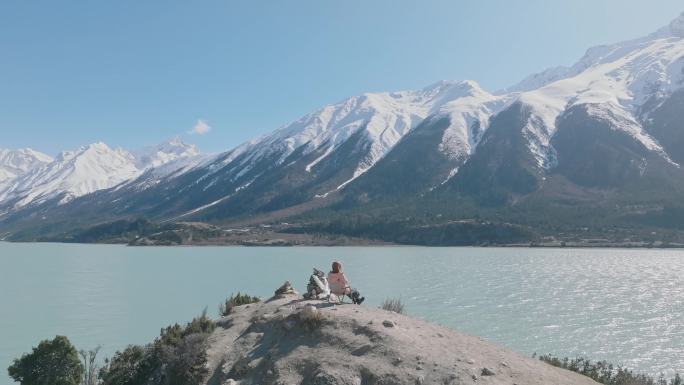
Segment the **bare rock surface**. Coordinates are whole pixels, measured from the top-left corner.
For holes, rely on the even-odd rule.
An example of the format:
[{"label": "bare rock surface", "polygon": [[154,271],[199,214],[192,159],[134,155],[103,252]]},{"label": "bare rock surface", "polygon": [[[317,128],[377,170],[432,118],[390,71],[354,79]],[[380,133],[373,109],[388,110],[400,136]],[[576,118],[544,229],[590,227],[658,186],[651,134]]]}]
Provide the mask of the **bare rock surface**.
[{"label": "bare rock surface", "polygon": [[[219,326],[209,339],[208,360],[209,374],[207,385],[237,384],[242,385],[383,385],[448,384],[597,385],[592,379],[547,364],[472,336],[406,316],[378,309],[349,304],[335,305],[322,301],[304,301],[294,294],[247,306],[237,307],[233,313],[219,320]],[[306,306],[314,306],[316,310],[315,322],[301,315],[304,311],[310,317],[313,308]],[[385,321],[389,321],[393,326],[387,328]]]}]

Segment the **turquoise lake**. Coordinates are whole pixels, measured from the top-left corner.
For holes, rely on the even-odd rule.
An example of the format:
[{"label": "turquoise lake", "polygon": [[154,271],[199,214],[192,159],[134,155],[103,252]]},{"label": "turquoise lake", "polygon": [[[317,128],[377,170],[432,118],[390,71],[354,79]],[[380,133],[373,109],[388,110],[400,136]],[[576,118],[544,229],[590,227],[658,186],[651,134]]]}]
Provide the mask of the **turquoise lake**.
[{"label": "turquoise lake", "polygon": [[267,297],[287,279],[302,293],[313,266],[328,271],[331,260],[341,260],[351,282],[367,297],[367,306],[376,306],[389,297],[402,297],[408,314],[446,325],[527,354],[540,353],[605,359],[648,374],[684,372],[684,251],[674,250],[380,247],[308,248],[176,247],[135,248],[122,246],[58,244],[0,244],[0,384],[11,384],[6,369],[14,359],[43,339],[66,334],[80,350],[102,345],[104,357],[129,344],[149,343],[165,325],[187,321],[207,307],[210,315],[217,315],[219,302],[237,291]]}]

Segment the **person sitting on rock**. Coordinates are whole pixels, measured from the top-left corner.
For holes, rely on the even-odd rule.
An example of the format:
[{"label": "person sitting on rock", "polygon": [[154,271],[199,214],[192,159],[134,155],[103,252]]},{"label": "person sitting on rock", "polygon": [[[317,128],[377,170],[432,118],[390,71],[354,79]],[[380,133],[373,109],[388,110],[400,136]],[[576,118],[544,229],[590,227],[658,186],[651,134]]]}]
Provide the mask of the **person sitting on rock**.
[{"label": "person sitting on rock", "polygon": [[339,295],[342,299],[345,295],[349,296],[354,304],[361,304],[365,299],[365,297],[361,297],[359,292],[349,286],[349,282],[343,271],[341,263],[337,261],[332,263],[332,269],[328,275],[328,283],[332,294]]}]

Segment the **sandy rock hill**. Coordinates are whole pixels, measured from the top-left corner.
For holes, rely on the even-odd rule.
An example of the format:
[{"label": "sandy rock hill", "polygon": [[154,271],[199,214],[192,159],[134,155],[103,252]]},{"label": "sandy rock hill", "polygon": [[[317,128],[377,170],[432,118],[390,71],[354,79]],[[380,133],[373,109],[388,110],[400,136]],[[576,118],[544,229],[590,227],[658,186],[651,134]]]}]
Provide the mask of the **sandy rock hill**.
[{"label": "sandy rock hill", "polygon": [[593,380],[574,373],[553,367],[537,360],[447,328],[384,310],[349,304],[335,305],[322,301],[306,301],[293,294],[259,303],[237,307],[233,313],[219,321],[219,326],[209,339],[208,359],[209,373],[207,385],[269,385],[337,385],[496,384],[597,385]]}]

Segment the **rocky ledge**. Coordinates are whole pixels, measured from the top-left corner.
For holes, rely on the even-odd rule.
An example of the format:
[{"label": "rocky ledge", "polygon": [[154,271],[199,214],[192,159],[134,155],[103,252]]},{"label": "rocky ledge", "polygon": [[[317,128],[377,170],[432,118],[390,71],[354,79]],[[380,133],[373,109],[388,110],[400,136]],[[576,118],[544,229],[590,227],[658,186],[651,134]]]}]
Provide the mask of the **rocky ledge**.
[{"label": "rocky ledge", "polygon": [[208,385],[258,385],[327,385],[506,384],[531,385],[536,384],[571,385],[597,384],[588,378],[547,364],[474,337],[403,315],[379,309],[349,304],[331,304],[324,301],[305,301],[295,295],[286,295],[263,302],[237,307],[230,315],[218,321],[219,326],[209,338],[208,360],[209,372]]}]

